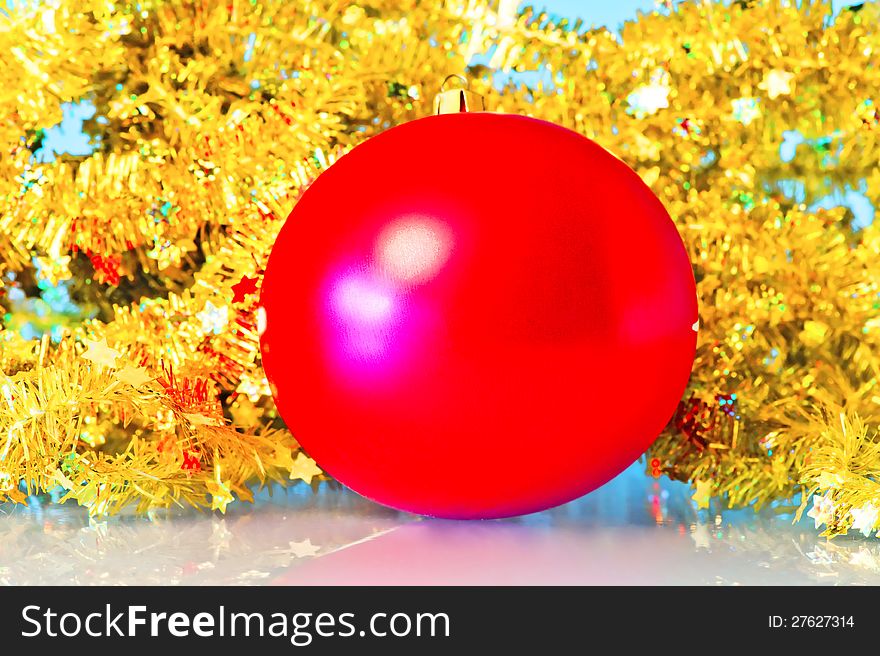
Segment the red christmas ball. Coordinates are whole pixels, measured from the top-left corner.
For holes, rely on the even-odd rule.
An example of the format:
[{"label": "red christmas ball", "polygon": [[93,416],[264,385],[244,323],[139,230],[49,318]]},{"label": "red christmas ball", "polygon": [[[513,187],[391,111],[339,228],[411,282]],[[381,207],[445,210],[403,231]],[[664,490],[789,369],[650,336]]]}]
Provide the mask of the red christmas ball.
[{"label": "red christmas ball", "polygon": [[694,278],[683,243],[664,207],[632,170],[599,146],[575,132],[532,118],[490,113],[436,115],[393,128],[355,148],[322,174],[301,198],[280,233],[267,265],[261,296],[266,321],[261,340],[264,365],[281,415],[304,448],[329,474],[362,495],[397,509],[448,518],[493,518],[537,511],[574,499],[610,480],[643,453],[669,420],[685,388],[695,352],[697,309]]}]

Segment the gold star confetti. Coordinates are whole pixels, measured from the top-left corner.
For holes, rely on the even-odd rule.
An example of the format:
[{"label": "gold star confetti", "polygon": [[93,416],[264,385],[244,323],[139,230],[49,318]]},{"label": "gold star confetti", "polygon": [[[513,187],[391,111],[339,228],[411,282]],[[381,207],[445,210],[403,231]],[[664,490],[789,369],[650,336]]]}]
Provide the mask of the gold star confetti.
[{"label": "gold star confetti", "polygon": [[224,483],[219,483],[215,481],[209,481],[206,485],[208,493],[212,496],[211,505],[211,510],[218,510],[225,514],[226,510],[228,504],[235,500],[228,486]]},{"label": "gold star confetti", "polygon": [[278,467],[284,469],[289,473],[296,467],[293,454],[297,452],[289,448],[279,445],[277,449],[276,449],[274,461]]},{"label": "gold star confetti", "polygon": [[262,412],[246,395],[236,400],[230,408],[230,413],[236,425],[244,426],[250,426],[258,424],[259,420],[262,416]]},{"label": "gold star confetti", "polygon": [[114,369],[117,358],[122,354],[120,352],[109,347],[105,337],[100,340],[83,339],[83,343],[87,345],[87,351],[82,354],[83,358],[102,366]]},{"label": "gold star confetti", "polygon": [[116,378],[123,382],[128,384],[135,388],[139,388],[148,382],[152,381],[154,377],[150,376],[145,368],[141,367],[136,367],[130,364],[126,364],[125,366],[114,374]]},{"label": "gold star confetti", "polygon": [[304,481],[308,484],[311,484],[313,477],[320,475],[322,471],[316,464],[314,460],[302,453],[299,453],[290,472],[289,479],[292,480],[300,479]]},{"label": "gold star confetti", "polygon": [[691,497],[696,503],[698,508],[708,508],[712,493],[712,485],[711,481],[695,481],[695,492]]}]

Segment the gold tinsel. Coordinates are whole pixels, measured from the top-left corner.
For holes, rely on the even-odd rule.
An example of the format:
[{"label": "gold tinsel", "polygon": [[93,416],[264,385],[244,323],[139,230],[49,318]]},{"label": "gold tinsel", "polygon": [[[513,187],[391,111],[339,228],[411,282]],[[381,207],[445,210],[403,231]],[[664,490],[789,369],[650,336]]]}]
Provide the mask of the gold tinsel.
[{"label": "gold tinsel", "polygon": [[[517,2],[344,0],[110,3],[85,1],[21,3],[0,12],[0,108],[0,256],[6,329],[0,334],[0,496],[23,502],[27,494],[58,489],[96,513],[111,512],[132,501],[141,509],[181,502],[224,508],[234,495],[247,499],[250,481],[314,477],[318,471],[278,422],[258,356],[258,281],[280,224],[304,188],[343,151],[389,127],[426,114],[443,77],[465,71],[494,110],[532,115],[576,129],[618,155],[637,171],[667,206],[690,251],[701,301],[698,352],[689,389],[668,427],[647,456],[652,472],[695,483],[702,505],[712,495],[731,505],[760,505],[802,493],[802,508],[830,533],[880,529],[878,343],[880,331],[880,228],[854,226],[852,211],[815,209],[816,202],[837,190],[857,190],[876,207],[880,196],[880,33],[880,8],[871,2],[833,16],[828,1],[671,2],[613,32],[515,7]],[[60,121],[64,102],[91,101],[97,113],[83,125],[96,146],[91,155],[37,158],[46,130]],[[86,317],[33,312],[36,299],[61,283]],[[54,339],[26,340],[19,333],[25,323],[52,328]],[[794,158],[779,156],[797,131]]]}]

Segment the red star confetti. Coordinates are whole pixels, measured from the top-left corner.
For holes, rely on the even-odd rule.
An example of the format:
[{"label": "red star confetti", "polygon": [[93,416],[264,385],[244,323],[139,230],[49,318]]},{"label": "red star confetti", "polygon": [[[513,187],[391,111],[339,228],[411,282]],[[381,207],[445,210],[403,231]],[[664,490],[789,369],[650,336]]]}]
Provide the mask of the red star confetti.
[{"label": "red star confetti", "polygon": [[247,296],[256,292],[257,284],[259,280],[257,277],[251,278],[247,276],[243,276],[240,281],[231,287],[232,291],[234,292],[233,303],[243,302]]}]

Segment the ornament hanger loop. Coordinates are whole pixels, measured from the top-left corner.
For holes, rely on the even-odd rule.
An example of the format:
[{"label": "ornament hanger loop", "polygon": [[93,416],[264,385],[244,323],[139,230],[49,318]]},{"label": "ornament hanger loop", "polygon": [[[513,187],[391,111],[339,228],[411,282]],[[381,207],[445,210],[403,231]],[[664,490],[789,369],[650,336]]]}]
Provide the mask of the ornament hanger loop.
[{"label": "ornament hanger loop", "polygon": [[[467,77],[461,74],[454,73],[446,77],[440,85],[440,92],[434,97],[434,114],[443,114],[478,111],[485,111],[485,99],[480,95],[473,92],[469,89],[469,81]],[[448,88],[449,82],[456,79],[462,85],[455,88]]]},{"label": "ornament hanger loop", "polygon": [[443,81],[440,86],[441,92],[445,92],[449,90],[448,85],[451,80],[456,80],[460,82],[461,86],[457,88],[465,89],[469,89],[469,80],[465,75],[454,73],[447,76]]}]

